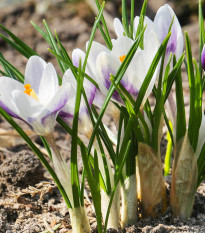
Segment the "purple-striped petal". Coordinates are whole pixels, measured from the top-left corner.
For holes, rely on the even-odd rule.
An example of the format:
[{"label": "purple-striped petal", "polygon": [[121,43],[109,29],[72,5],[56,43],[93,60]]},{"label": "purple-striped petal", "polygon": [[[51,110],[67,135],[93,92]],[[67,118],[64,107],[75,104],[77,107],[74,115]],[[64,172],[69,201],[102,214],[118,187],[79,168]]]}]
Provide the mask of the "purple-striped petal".
[{"label": "purple-striped petal", "polygon": [[[99,80],[98,79],[98,84],[100,89],[104,95],[106,95],[111,84],[110,77],[111,79],[111,74],[114,75],[115,75],[117,71],[120,66],[120,60],[118,61],[116,57],[112,56],[112,55],[105,52],[102,52],[97,58],[96,67]],[[114,91],[112,98],[116,101],[120,103],[123,103],[121,98],[117,91]]]},{"label": "purple-striped petal", "polygon": [[[167,56],[171,52],[175,54],[177,59],[182,55],[183,51],[183,36],[181,27],[177,18],[174,12],[171,7],[167,4],[159,8],[155,17],[154,22],[155,30],[159,39],[160,43],[164,40],[168,33],[170,25],[171,25],[173,19],[173,23],[171,30],[172,33],[167,46]],[[174,21],[173,18],[173,16],[174,17]]]}]

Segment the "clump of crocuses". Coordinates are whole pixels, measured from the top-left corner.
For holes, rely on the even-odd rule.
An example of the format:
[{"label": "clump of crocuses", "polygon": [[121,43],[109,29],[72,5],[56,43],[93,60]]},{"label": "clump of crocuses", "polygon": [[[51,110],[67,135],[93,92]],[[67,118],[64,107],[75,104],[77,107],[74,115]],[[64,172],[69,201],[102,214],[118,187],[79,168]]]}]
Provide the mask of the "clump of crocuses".
[{"label": "clump of crocuses", "polygon": [[[134,17],[135,1],[131,1],[131,15],[129,19],[125,5],[126,1],[122,1],[122,21],[116,17],[113,22],[117,38],[111,39],[106,23],[103,17],[104,2],[100,7],[98,0],[96,2],[99,11],[89,41],[85,44],[86,50],[74,49],[71,59],[56,34],[54,35],[44,20],[45,33],[38,26],[32,23],[48,42],[51,47],[50,51],[56,58],[61,69],[62,73],[58,75],[53,65],[44,61],[39,55],[21,41],[16,39],[10,44],[28,58],[24,76],[7,61],[4,57],[0,55],[0,60],[4,67],[3,75],[0,79],[0,111],[2,115],[19,133],[23,137],[51,174],[63,196],[69,210],[73,232],[77,233],[92,232],[84,205],[84,188],[86,178],[90,189],[94,208],[96,215],[98,232],[106,232],[106,228],[123,229],[128,225],[137,223],[142,218],[156,218],[166,212],[167,208],[171,207],[173,215],[188,219],[191,216],[196,189],[204,179],[205,163],[205,129],[204,110],[202,106],[202,94],[204,89],[205,51],[205,33],[202,14],[201,1],[199,5],[200,25],[200,49],[201,59],[198,64],[192,56],[191,45],[188,34],[185,33],[185,47],[183,33],[179,22],[173,10],[167,4],[159,8],[153,21],[145,16],[147,1],[144,1],[140,16]],[[68,165],[55,142],[54,133],[56,121],[71,135],[71,152],[67,156],[71,159]],[[172,167],[172,176],[170,198],[168,198],[163,171],[160,148],[160,143],[163,136],[163,127],[167,130],[169,135],[165,163],[166,168]],[[11,117],[19,119],[26,123],[36,134],[40,136],[50,156],[49,163],[21,128],[13,121]],[[190,92],[190,115],[186,118],[181,73],[181,67],[185,58],[184,50],[186,50],[186,66]],[[117,132],[115,135],[104,122],[103,117],[105,113],[113,117]],[[102,33],[106,46],[94,41],[94,36],[98,26]],[[83,174],[79,177],[78,162],[78,152],[81,156],[83,161]],[[10,31],[1,26],[4,30],[10,33],[12,38],[16,38]],[[83,141],[81,134],[86,134],[87,141]],[[171,89],[175,82],[175,97]],[[173,165],[169,163],[173,151]],[[151,104],[150,94],[155,103]],[[171,171],[166,169],[166,176]]]}]

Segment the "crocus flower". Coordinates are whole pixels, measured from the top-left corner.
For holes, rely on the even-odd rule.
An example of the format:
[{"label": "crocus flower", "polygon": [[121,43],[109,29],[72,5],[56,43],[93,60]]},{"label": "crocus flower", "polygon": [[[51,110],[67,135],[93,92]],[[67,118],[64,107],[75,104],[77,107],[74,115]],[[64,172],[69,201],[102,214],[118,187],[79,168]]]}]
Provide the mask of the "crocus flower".
[{"label": "crocus flower", "polygon": [[70,88],[69,84],[63,86],[59,88],[58,79],[55,69],[51,63],[46,63],[44,60],[37,56],[32,56],[28,61],[25,72],[25,79],[23,84],[11,78],[7,77],[0,77],[0,106],[8,113],[13,117],[20,119],[26,122],[33,131],[39,135],[45,136],[51,134],[54,128],[56,117],[60,109],[64,107],[69,97]]},{"label": "crocus flower", "polygon": [[204,45],[201,55],[201,63],[204,70],[205,72],[205,45]]},{"label": "crocus flower", "polygon": [[[172,20],[173,20],[173,23],[171,29],[171,33],[172,33],[167,45],[166,56],[168,59],[170,52],[171,52],[176,55],[177,61],[183,52],[183,36],[181,27],[177,18],[174,12],[171,7],[167,4],[163,5],[165,6],[160,7],[155,16],[154,21],[151,20],[147,17],[144,18],[144,26],[147,25],[144,35],[144,38],[146,38],[150,31],[154,30],[157,35],[159,41],[162,43],[168,33]],[[114,26],[117,37],[125,35],[125,31],[122,24],[118,18],[114,19]],[[135,38],[137,30],[139,23],[139,16],[135,16],[134,23],[133,38]],[[174,16],[174,21],[173,19]]]},{"label": "crocus flower", "polygon": [[[93,62],[94,66],[96,69],[96,80],[102,93],[106,95],[111,84],[111,74],[115,76],[120,66],[134,42],[133,40],[127,37],[122,36],[112,41],[113,47],[111,51],[102,45],[96,42],[93,42],[90,53],[90,58]],[[138,49],[136,52],[121,81],[121,83],[124,87],[130,94],[136,100],[139,91],[147,73],[153,59],[159,47],[159,43],[156,35],[152,29],[148,35],[144,43],[144,50]],[[157,69],[156,71],[145,95],[144,102],[152,90],[157,74]],[[120,104],[124,103],[116,90],[113,94],[112,99]]]},{"label": "crocus flower", "polygon": [[[68,125],[72,127],[73,117],[74,113],[76,96],[77,90],[77,82],[71,70],[69,69],[64,73],[62,84],[63,86],[68,83],[71,85],[71,89],[70,96],[69,100],[62,110],[60,111],[59,115]],[[92,128],[89,118],[88,110],[83,96],[82,95],[81,100],[79,112],[79,120],[81,129],[84,133],[89,132]],[[95,85],[85,78],[84,79],[83,86],[90,108],[93,102],[93,101],[96,94],[96,89]],[[85,54],[82,50],[78,49],[75,49],[72,54],[72,58],[73,64],[77,67],[79,67],[79,62],[81,59],[81,62],[82,66],[85,58]],[[85,71],[89,76],[93,77],[92,68],[89,62],[88,61],[86,67]]]}]

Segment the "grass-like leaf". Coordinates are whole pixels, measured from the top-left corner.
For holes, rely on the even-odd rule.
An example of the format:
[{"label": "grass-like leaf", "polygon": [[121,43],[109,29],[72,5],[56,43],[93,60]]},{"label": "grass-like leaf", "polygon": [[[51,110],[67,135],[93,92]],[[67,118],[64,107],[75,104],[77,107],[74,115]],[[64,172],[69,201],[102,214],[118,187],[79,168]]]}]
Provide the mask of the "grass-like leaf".
[{"label": "grass-like leaf", "polygon": [[[144,27],[144,20],[146,12],[147,4],[147,0],[144,0],[144,1],[140,15],[140,17],[138,27],[136,33],[135,38],[137,38],[143,29]],[[142,48],[143,50],[144,43],[144,39],[142,39],[140,43],[141,50]]]},{"label": "grass-like leaf", "polygon": [[74,203],[74,207],[78,207],[80,206],[80,202],[79,198],[80,196],[79,179],[78,175],[77,158],[77,143],[78,129],[79,111],[80,107],[82,90],[83,84],[83,79],[84,81],[81,71],[81,59],[80,61],[79,70],[77,80],[77,89],[75,107],[73,121],[73,128],[71,146],[71,178],[73,197]]},{"label": "grass-like leaf", "polygon": [[193,61],[195,69],[195,99],[194,103],[195,107],[195,117],[194,115],[195,120],[194,124],[193,137],[192,146],[195,152],[196,149],[199,135],[199,131],[201,123],[202,117],[202,88],[200,72],[196,61],[194,58]]},{"label": "grass-like leaf", "polygon": [[[15,75],[15,79],[19,79],[17,80],[23,83],[24,82],[24,78],[23,74],[10,63],[1,55],[0,56],[0,61],[6,68],[10,73],[11,74],[13,73]],[[12,78],[14,78],[13,76]]]},{"label": "grass-like leaf", "polygon": [[[47,32],[47,34],[49,38],[50,44],[55,52],[58,54],[61,54],[61,52],[55,39],[51,31],[51,30],[48,25],[46,21],[47,20],[43,20],[43,23],[45,28]],[[66,71],[66,67],[65,67],[64,63],[62,63],[58,58],[57,60],[59,65],[63,73]],[[61,85],[61,81],[59,78],[59,82]]]},{"label": "grass-like leaf", "polygon": [[[112,49],[112,44],[108,29],[103,15],[102,15],[101,19],[103,26],[105,30],[105,35],[106,33],[107,40],[109,44],[108,48]],[[98,0],[95,0],[95,2],[99,12],[101,11],[101,7]],[[104,2],[103,3],[104,5]]]},{"label": "grass-like leaf", "polygon": [[127,2],[126,0],[122,0],[122,23],[125,30],[127,36],[132,38],[132,35],[130,35],[129,30],[128,18],[127,11]]},{"label": "grass-like leaf", "polygon": [[0,34],[1,37],[15,49],[23,55],[28,58],[33,55],[37,55],[37,53],[27,45],[20,39],[16,36],[9,30],[7,28],[0,24],[0,28],[6,32],[13,40],[13,42],[6,37],[2,34]]},{"label": "grass-like leaf", "polygon": [[[186,130],[186,123],[185,108],[183,95],[182,80],[181,74],[181,70],[179,70],[176,75],[175,81],[176,93],[176,105],[177,109],[176,130],[176,141],[177,141],[181,138],[185,136]],[[176,58],[174,55],[173,63],[174,67],[176,63]]]},{"label": "grass-like leaf", "polygon": [[95,209],[97,221],[98,232],[101,233],[102,231],[102,224],[101,205],[100,184],[100,179],[99,175],[100,173],[98,163],[98,158],[96,150],[94,153],[94,161],[93,165],[94,171],[94,175],[93,173],[91,164],[89,162],[89,158],[88,160],[89,155],[87,153],[86,148],[82,143],[81,148],[81,152],[84,166],[86,175],[89,185],[92,196],[93,201]]},{"label": "grass-like leaf", "polygon": [[195,116],[195,82],[194,71],[192,59],[192,55],[190,39],[189,38],[187,32],[185,32],[186,45],[187,57],[187,69],[189,82],[190,92],[190,108],[189,121],[188,130],[188,134],[191,144],[192,144],[193,135],[194,123],[196,121]]}]

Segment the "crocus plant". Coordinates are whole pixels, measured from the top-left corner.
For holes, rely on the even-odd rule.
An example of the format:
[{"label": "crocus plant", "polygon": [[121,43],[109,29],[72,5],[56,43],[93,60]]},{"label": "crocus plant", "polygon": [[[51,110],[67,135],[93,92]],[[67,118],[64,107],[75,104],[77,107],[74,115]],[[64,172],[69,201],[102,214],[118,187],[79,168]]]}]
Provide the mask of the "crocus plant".
[{"label": "crocus plant", "polygon": [[[205,176],[205,117],[202,100],[202,96],[205,84],[205,32],[201,4],[199,0],[199,35],[200,59],[198,64],[192,56],[191,45],[188,34],[185,33],[186,47],[183,43],[184,39],[181,27],[175,14],[169,5],[165,5],[159,8],[153,21],[145,16],[147,0],[145,0],[140,15],[134,18],[134,0],[131,1],[131,15],[129,20],[127,12],[126,1],[122,0],[122,21],[116,17],[113,22],[117,38],[111,39],[103,14],[104,2],[100,7],[100,3],[96,0],[96,4],[99,11],[89,40],[86,44],[86,51],[77,48],[73,51],[71,59],[62,44],[57,34],[53,34],[44,20],[45,32],[34,23],[31,23],[42,35],[51,47],[50,52],[55,56],[63,74],[57,74],[52,64],[46,62],[33,50],[2,25],[0,26],[11,38],[0,35],[8,43],[28,59],[24,75],[0,54],[0,61],[2,65],[0,81],[0,113],[21,135],[48,170],[55,181],[69,209],[73,233],[91,233],[89,222],[84,205],[84,185],[87,178],[96,215],[98,232],[106,232],[106,228],[122,229],[129,224],[136,224],[142,218],[150,217],[155,218],[165,213],[170,206],[173,214],[182,218],[187,218],[191,216],[194,200],[194,194]],[[66,163],[57,146],[53,136],[56,120],[71,136],[70,165]],[[50,161],[47,160],[13,118],[19,119],[26,123],[36,134],[40,136],[50,156]],[[190,92],[190,114],[186,118],[181,73],[181,66],[185,60]],[[165,160],[165,176],[163,176],[160,149],[163,127],[167,129],[169,135]],[[105,113],[113,116],[117,130],[116,136],[104,123],[102,119]],[[83,160],[83,175],[79,177],[77,156],[78,146]],[[106,47],[94,40],[94,36],[98,27],[105,41]],[[165,181],[169,173],[172,177],[169,202]],[[83,132],[90,142],[85,142],[79,137]],[[174,82],[176,98],[173,97],[172,86]],[[150,94],[156,105],[151,107]],[[172,153],[174,160],[172,165],[170,164]]]}]

